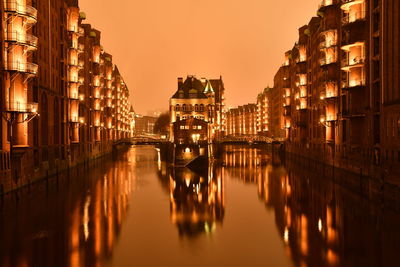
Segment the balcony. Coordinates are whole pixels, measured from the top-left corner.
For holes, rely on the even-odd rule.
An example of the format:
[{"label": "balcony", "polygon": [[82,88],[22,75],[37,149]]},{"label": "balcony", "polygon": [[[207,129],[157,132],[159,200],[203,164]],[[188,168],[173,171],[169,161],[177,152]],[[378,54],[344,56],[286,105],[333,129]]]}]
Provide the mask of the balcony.
[{"label": "balcony", "polygon": [[318,7],[318,11],[322,11],[327,7],[334,5],[334,0],[322,0],[319,5]]},{"label": "balcony", "polygon": [[69,93],[69,98],[73,100],[79,100],[79,96],[78,92],[74,91],[73,91]]},{"label": "balcony", "polygon": [[357,22],[362,22],[366,20],[366,12],[364,11],[360,11],[362,12],[345,13],[343,17],[342,18],[342,25],[344,26]]},{"label": "balcony", "polygon": [[320,59],[320,65],[321,67],[336,63],[337,63],[337,61],[335,57],[331,56],[327,57],[324,57]]},{"label": "balcony", "polygon": [[20,102],[16,101],[18,102],[6,102],[5,105],[5,110],[6,112],[15,113],[37,113],[38,109],[38,103],[32,103]]},{"label": "balcony", "polygon": [[77,76],[73,76],[69,77],[69,78],[68,82],[71,83],[79,83],[79,80]]},{"label": "balcony", "polygon": [[320,99],[322,100],[329,99],[333,99],[339,96],[338,95],[338,94],[336,90],[329,89],[329,90],[322,91],[320,94]]},{"label": "balcony", "polygon": [[341,88],[344,90],[355,88],[363,87],[366,86],[366,83],[364,79],[353,79],[351,80],[347,79],[347,80],[342,81]]},{"label": "balcony", "polygon": [[76,123],[85,124],[85,117],[73,116],[71,116],[70,122],[72,123]]},{"label": "balcony", "polygon": [[342,70],[346,71],[350,71],[350,69],[359,67],[363,67],[364,65],[365,60],[364,57],[355,57],[351,59],[347,58],[344,58],[342,61]]},{"label": "balcony", "polygon": [[362,118],[366,116],[365,110],[361,108],[345,108],[347,109],[343,109],[341,114],[342,118],[353,119],[358,118]]},{"label": "balcony", "polygon": [[364,3],[366,1],[364,0],[340,0],[342,1],[341,8],[341,9],[347,11],[345,10],[349,10],[351,6]]},{"label": "balcony", "polygon": [[79,65],[77,60],[71,60],[73,59],[69,60],[69,61],[68,65],[74,67],[78,67]]},{"label": "balcony", "polygon": [[6,32],[5,35],[5,41],[15,43],[26,46],[32,50],[37,50],[38,38],[30,34],[22,34],[15,31],[11,31],[13,32]]},{"label": "balcony", "polygon": [[37,19],[37,10],[33,7],[32,6],[19,4],[16,0],[12,1],[13,0],[9,0],[4,2],[4,11],[8,13],[14,13],[27,18],[28,23],[36,23]]},{"label": "balcony", "polygon": [[5,70],[9,71],[13,71],[25,73],[29,74],[36,75],[38,71],[38,65],[33,63],[28,62],[24,63],[18,62],[6,62],[4,66]]},{"label": "balcony", "polygon": [[335,47],[337,44],[336,40],[331,40],[327,41],[326,40],[322,41],[319,45],[319,48],[322,50]]}]

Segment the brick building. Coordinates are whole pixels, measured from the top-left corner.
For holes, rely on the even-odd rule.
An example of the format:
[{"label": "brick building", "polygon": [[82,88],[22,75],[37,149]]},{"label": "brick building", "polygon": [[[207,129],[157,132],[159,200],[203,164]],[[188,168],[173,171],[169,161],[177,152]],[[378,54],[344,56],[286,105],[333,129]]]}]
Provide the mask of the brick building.
[{"label": "brick building", "polygon": [[376,176],[399,177],[400,149],[399,70],[398,19],[400,7],[396,1],[386,0],[362,0],[358,1],[340,0],[323,0],[318,8],[318,17],[313,17],[308,24],[299,29],[299,38],[293,49],[286,53],[285,62],[276,75],[274,87],[285,88],[284,114],[288,152],[308,157],[354,171]]},{"label": "brick building", "polygon": [[246,105],[240,106],[237,108],[231,109],[226,113],[227,121],[227,134],[231,136],[250,135],[257,135],[257,125],[258,111],[257,104],[248,104]]},{"label": "brick building", "polygon": [[192,118],[203,120],[209,123],[210,138],[212,139],[221,137],[225,135],[226,129],[225,108],[224,85],[222,78],[213,80],[208,80],[204,78],[198,79],[194,76],[188,76],[184,82],[182,78],[178,78],[178,89],[174,95],[170,98],[170,117],[171,127],[170,138],[172,142],[174,137],[173,138],[172,124],[177,121]]},{"label": "brick building", "polygon": [[0,86],[2,119],[1,123],[0,154],[1,163],[0,176],[0,191],[6,192],[92,158],[98,157],[111,151],[113,141],[131,135],[130,106],[128,101],[129,91],[112,61],[112,57],[104,51],[101,45],[100,32],[83,23],[87,15],[80,11],[77,0],[32,1],[28,0],[11,0],[1,2],[1,45],[2,52],[0,66],[3,72]]}]

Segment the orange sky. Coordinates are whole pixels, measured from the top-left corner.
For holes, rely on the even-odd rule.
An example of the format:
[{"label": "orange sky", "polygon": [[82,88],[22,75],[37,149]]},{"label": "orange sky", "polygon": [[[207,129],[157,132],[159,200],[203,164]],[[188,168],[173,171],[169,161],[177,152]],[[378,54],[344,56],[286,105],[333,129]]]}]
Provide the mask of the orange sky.
[{"label": "orange sky", "polygon": [[105,50],[113,55],[113,60],[118,66],[131,92],[131,100],[137,113],[147,114],[148,111],[167,110],[169,97],[176,91],[178,77],[193,74],[198,77],[217,78],[222,74],[226,89],[227,106],[235,106],[255,101],[257,93],[268,85],[273,86],[273,77],[283,61],[283,54],[292,47],[297,37],[297,29],[308,22],[311,17],[316,14],[317,7],[321,0],[114,0],[80,0],[80,7],[87,15],[86,21],[102,32],[102,42]]}]

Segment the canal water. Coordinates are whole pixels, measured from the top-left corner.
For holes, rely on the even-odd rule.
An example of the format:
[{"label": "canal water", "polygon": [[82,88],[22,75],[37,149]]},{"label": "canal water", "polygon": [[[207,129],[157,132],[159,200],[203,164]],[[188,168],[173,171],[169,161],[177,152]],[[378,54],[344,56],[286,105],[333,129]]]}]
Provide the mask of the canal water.
[{"label": "canal water", "polygon": [[69,173],[29,187],[16,194],[6,196],[0,203],[0,266],[302,266],[399,266],[400,240],[400,215],[379,203],[371,202],[309,170],[284,166],[279,159],[257,149],[249,147],[232,146],[224,153],[222,166],[209,168],[197,173],[184,169],[172,169],[160,160],[158,151],[153,147],[133,147],[116,160],[107,159],[99,160],[89,168],[77,168]]}]

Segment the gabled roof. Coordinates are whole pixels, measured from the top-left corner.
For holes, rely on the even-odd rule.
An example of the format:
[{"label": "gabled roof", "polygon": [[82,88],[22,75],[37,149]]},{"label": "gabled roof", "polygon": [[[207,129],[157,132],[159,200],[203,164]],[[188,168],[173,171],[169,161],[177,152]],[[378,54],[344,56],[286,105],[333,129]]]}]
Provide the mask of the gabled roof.
[{"label": "gabled roof", "polygon": [[205,91],[205,87],[201,81],[193,76],[188,76],[184,82],[179,84],[178,85],[178,89],[174,95],[173,94],[172,98],[191,99],[189,98],[202,99],[206,99],[207,97],[204,92]]}]

